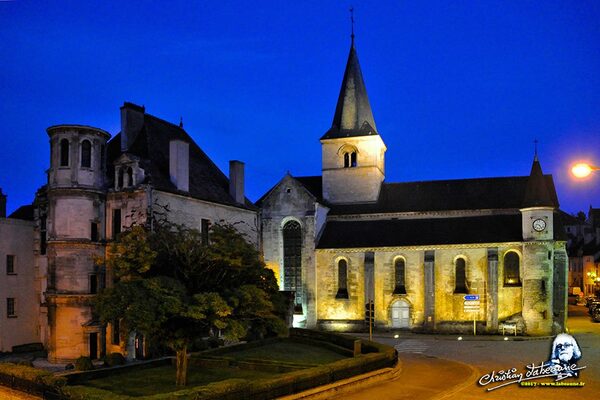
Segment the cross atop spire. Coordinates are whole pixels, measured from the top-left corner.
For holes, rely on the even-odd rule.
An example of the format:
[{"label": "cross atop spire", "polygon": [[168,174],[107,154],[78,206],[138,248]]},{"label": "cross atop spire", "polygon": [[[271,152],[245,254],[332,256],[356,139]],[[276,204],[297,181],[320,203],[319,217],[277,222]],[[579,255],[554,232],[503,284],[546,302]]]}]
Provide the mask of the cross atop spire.
[{"label": "cross atop spire", "polygon": [[351,36],[352,46],[354,46],[354,40],[355,36],[354,31],[354,9],[352,5],[349,10],[350,11],[351,27]]}]

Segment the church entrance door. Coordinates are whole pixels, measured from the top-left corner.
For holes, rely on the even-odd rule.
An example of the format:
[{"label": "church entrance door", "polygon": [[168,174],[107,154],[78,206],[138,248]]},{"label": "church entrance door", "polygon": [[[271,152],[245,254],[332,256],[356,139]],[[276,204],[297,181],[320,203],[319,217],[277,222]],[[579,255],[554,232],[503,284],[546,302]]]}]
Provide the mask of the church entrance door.
[{"label": "church entrance door", "polygon": [[409,328],[410,320],[410,305],[406,301],[402,300],[398,300],[392,304],[392,309],[391,307],[392,315],[392,328]]}]

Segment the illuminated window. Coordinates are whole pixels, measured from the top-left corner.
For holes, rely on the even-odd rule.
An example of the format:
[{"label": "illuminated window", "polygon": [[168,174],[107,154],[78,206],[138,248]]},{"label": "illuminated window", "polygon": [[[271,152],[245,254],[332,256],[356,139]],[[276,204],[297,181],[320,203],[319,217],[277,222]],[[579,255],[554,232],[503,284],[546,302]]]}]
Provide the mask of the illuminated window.
[{"label": "illuminated window", "polygon": [[295,292],[295,312],[301,312],[302,308],[303,289],[302,282],[302,236],[301,225],[296,221],[288,221],[283,227],[283,247],[284,263],[283,268],[284,274],[283,276],[284,290]]},{"label": "illuminated window", "polygon": [[81,167],[86,168],[91,168],[91,145],[90,141],[86,140],[84,140],[81,145]]},{"label": "illuminated window", "polygon": [[62,139],[60,142],[60,165],[61,167],[68,166],[69,164],[69,141],[66,139]]},{"label": "illuminated window", "polygon": [[397,258],[394,262],[395,283],[394,294],[406,294],[405,283],[405,261],[401,258]]},{"label": "illuminated window", "polygon": [[467,289],[466,274],[466,261],[462,258],[458,258],[455,263],[455,288],[454,293],[468,293]]},{"label": "illuminated window", "polygon": [[336,296],[337,299],[348,299],[347,280],[347,262],[344,258],[338,261],[338,290]]},{"label": "illuminated window", "polygon": [[511,251],[504,254],[504,286],[521,286],[520,277],[520,258],[516,252]]}]

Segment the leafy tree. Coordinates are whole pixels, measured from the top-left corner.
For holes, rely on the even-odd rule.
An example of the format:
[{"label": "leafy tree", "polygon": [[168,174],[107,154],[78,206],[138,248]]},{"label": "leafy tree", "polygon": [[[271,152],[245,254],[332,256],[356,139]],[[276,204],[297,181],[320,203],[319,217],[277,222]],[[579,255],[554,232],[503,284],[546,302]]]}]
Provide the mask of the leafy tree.
[{"label": "leafy tree", "polygon": [[143,333],[160,341],[176,352],[176,385],[185,385],[187,378],[187,349],[195,337],[208,334],[214,335],[223,333],[227,338],[236,339],[247,336],[254,337],[285,333],[286,327],[280,317],[285,307],[272,271],[265,268],[256,249],[244,240],[243,236],[230,225],[213,225],[210,234],[210,243],[204,245],[199,231],[167,222],[155,223],[152,231],[140,226],[135,226],[122,234],[119,241],[112,246],[106,265],[114,273],[115,283],[98,295],[95,301],[96,312],[104,323],[120,319],[126,329]]}]

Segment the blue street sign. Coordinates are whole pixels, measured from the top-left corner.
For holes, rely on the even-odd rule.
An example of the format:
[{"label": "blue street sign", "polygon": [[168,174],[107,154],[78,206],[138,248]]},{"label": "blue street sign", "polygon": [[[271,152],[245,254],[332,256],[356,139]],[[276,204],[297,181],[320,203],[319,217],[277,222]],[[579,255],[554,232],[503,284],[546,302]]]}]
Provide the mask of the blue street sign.
[{"label": "blue street sign", "polygon": [[464,300],[479,300],[480,298],[480,296],[478,295],[465,295],[464,298]]}]

